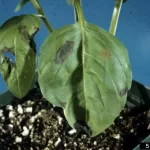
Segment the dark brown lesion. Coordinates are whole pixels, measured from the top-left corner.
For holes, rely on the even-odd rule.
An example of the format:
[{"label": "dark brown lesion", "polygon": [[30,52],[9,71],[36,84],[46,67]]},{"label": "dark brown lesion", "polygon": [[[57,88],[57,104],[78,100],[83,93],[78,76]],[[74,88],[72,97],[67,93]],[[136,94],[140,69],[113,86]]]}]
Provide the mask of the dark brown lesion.
[{"label": "dark brown lesion", "polygon": [[127,87],[123,89],[119,92],[119,95],[122,97],[127,94],[127,93],[129,89]]},{"label": "dark brown lesion", "polygon": [[66,104],[66,102],[59,102],[62,108],[65,108]]},{"label": "dark brown lesion", "polygon": [[79,121],[78,119],[78,121],[73,124],[75,125],[73,125],[75,129],[79,132],[83,131],[90,137],[92,135],[92,131],[90,127],[83,121]]},{"label": "dark brown lesion", "polygon": [[34,33],[31,35],[29,35],[27,28],[25,25],[20,25],[18,28],[19,32],[21,36],[21,39],[25,42],[30,45],[32,51],[33,50],[36,54],[36,45],[33,38],[34,38],[35,34],[38,32],[39,28],[35,27],[34,28]]},{"label": "dark brown lesion", "polygon": [[66,41],[59,49],[56,54],[56,56],[54,60],[54,61],[56,64],[63,63],[66,58],[72,53],[74,45],[74,42],[72,41]]},{"label": "dark brown lesion", "polygon": [[18,30],[21,36],[21,39],[27,43],[28,45],[30,42],[30,37],[28,33],[27,29],[25,25],[19,25]]}]

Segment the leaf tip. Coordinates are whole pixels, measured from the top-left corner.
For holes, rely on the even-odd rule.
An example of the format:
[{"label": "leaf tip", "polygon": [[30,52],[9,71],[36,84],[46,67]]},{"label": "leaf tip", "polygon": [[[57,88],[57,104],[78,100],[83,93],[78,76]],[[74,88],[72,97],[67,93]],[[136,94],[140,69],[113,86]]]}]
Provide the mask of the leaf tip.
[{"label": "leaf tip", "polygon": [[15,9],[14,12],[18,12],[21,8],[19,4],[18,4]]},{"label": "leaf tip", "polygon": [[74,0],[67,0],[68,5],[73,6],[74,6]]}]

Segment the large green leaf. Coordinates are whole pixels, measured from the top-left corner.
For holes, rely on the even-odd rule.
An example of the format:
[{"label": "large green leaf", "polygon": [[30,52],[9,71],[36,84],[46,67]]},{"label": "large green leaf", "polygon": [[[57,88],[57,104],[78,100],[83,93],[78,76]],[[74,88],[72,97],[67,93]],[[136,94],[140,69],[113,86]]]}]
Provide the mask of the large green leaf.
[{"label": "large green leaf", "polygon": [[[23,15],[19,16],[13,17],[5,22],[0,28],[0,72],[8,87],[12,94],[19,98],[21,98],[26,95],[31,86],[33,77],[35,72],[36,62],[36,49],[35,44],[33,40],[35,34],[38,30],[40,26],[40,22],[39,18],[33,15]],[[2,53],[6,51],[12,53],[15,57],[15,62],[12,62],[9,58],[4,56]]]},{"label": "large green leaf", "polygon": [[78,23],[71,25],[66,26],[58,30],[53,32],[45,41],[42,47],[40,52],[38,74],[39,72],[39,84],[44,97],[48,99],[52,103],[57,106],[60,106],[64,108],[65,115],[70,125],[73,127],[76,122],[80,121],[84,121],[91,128],[92,132],[92,137],[100,133],[110,126],[123,108],[126,102],[127,92],[131,86],[132,78],[127,51],[123,44],[115,37],[109,33],[95,25],[85,22],[84,26],[82,30],[83,34],[81,33],[81,29]]}]

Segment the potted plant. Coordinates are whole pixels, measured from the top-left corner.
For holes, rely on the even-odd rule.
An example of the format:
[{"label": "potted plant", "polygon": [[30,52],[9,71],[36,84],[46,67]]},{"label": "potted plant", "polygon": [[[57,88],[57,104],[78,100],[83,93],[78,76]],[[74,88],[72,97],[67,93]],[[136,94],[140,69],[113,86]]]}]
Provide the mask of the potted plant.
[{"label": "potted plant", "polygon": [[[37,11],[38,15],[27,14],[10,18],[0,27],[0,71],[9,89],[10,90],[0,96],[0,143],[1,149],[41,149],[45,150],[52,149],[90,149],[94,150],[101,149],[132,149],[138,145],[141,141],[149,135],[149,105],[148,101],[149,95],[149,90],[139,83],[132,81],[132,76],[127,51],[125,47],[115,36],[120,11],[123,0],[116,0],[115,8],[113,14],[109,32],[106,31],[93,24],[88,23],[84,18],[80,0],[68,1],[74,8],[75,20],[74,24],[66,26],[54,31],[46,17],[38,1],[36,0],[22,0],[15,10],[20,10],[27,2],[31,2]],[[42,45],[38,62],[38,69],[36,72],[36,49],[34,40],[34,36],[40,27],[40,18],[42,19],[50,33]],[[15,57],[15,63],[8,58],[3,55],[3,51],[10,51]]]}]

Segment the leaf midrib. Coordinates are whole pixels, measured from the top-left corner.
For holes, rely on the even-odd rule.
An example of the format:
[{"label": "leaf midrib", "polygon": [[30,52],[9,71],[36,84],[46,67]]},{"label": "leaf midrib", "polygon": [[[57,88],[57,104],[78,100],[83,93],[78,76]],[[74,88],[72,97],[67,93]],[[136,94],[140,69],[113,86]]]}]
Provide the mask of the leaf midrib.
[{"label": "leaf midrib", "polygon": [[[84,109],[85,107],[85,112],[87,110],[86,101],[86,92],[85,88],[86,90],[85,85],[86,87],[85,82],[85,68],[84,70],[85,66],[85,56],[83,55],[87,54],[85,52],[85,31],[84,27],[86,23],[85,21],[84,24],[78,24],[80,25],[81,33],[81,38],[82,52],[82,60],[83,74],[83,87],[84,95],[83,93],[84,97],[85,103],[84,102],[85,106]],[[86,114],[85,117],[86,117],[85,120],[87,120],[87,112],[84,113]]]}]

